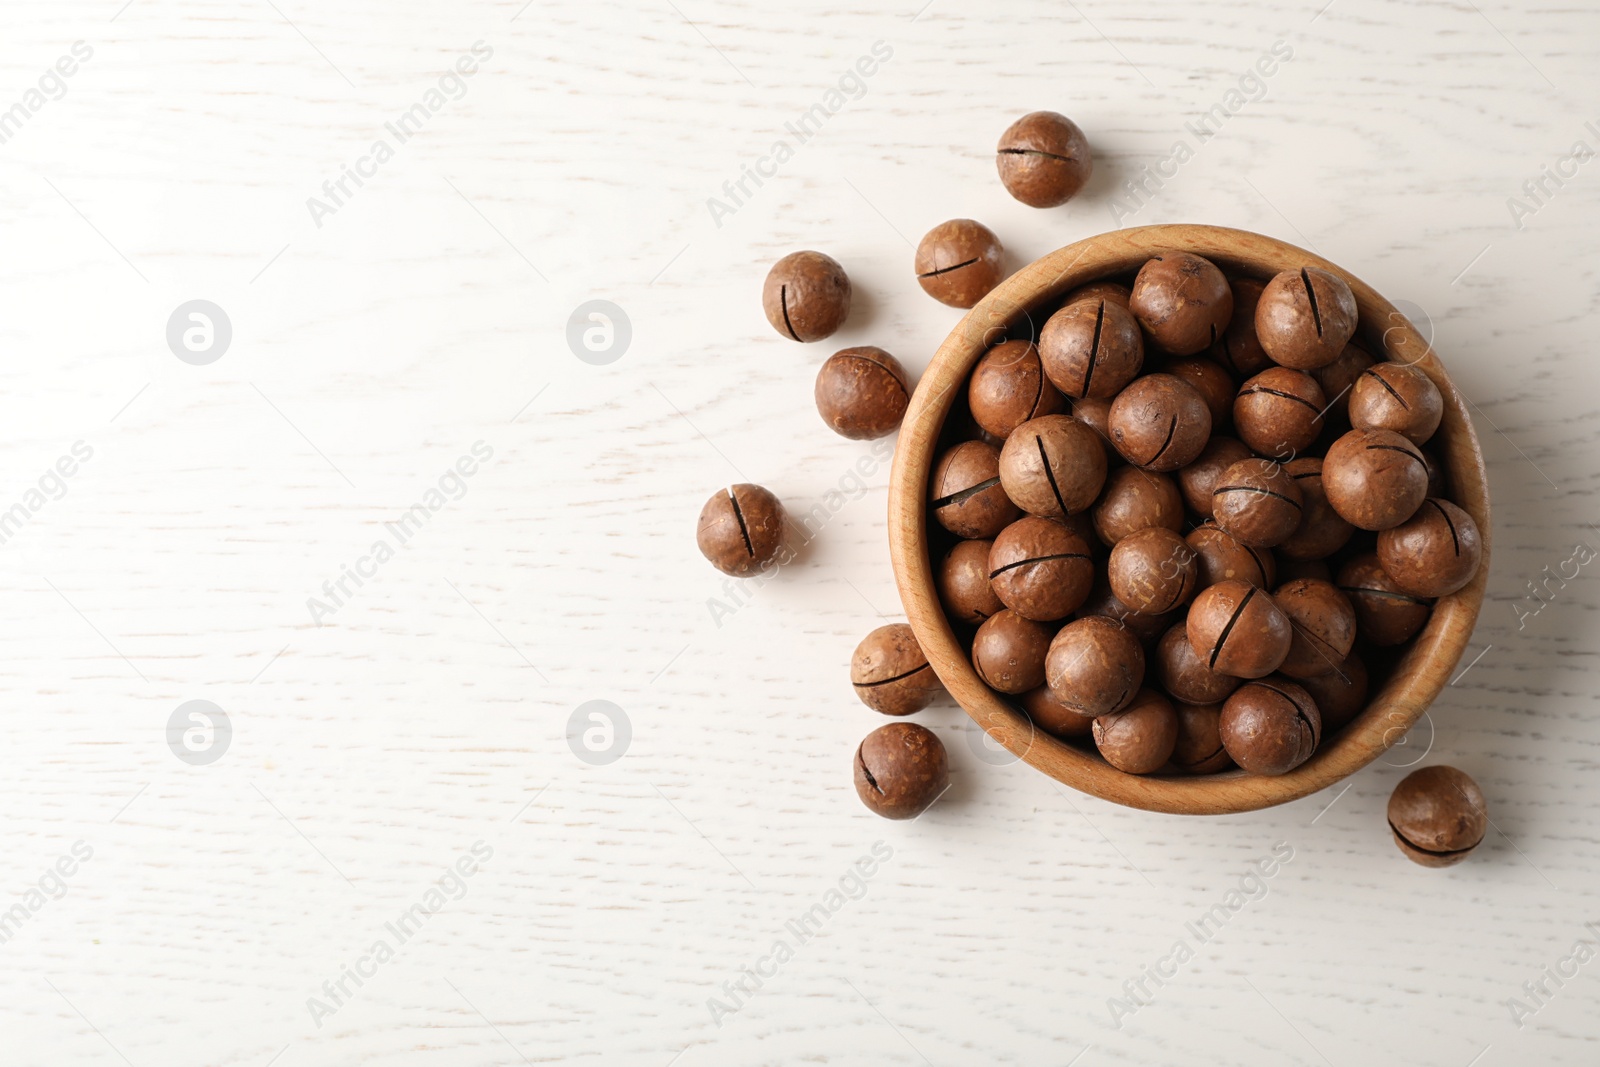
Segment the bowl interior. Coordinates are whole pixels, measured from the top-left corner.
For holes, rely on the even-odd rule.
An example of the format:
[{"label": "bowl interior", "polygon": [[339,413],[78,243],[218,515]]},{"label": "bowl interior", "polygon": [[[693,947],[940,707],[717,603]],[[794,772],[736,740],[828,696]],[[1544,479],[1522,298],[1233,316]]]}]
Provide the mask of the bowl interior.
[{"label": "bowl interior", "polygon": [[[967,314],[947,336],[918,385],[902,425],[890,483],[890,548],[905,614],[932,665],[952,695],[987,733],[1028,764],[1072,787],[1131,807],[1181,814],[1221,814],[1258,809],[1300,798],[1348,776],[1400,740],[1444,687],[1469,640],[1483,597],[1490,556],[1490,517],[1484,461],[1465,404],[1428,343],[1391,304],[1349,272],[1301,248],[1254,233],[1210,226],[1183,224],[1133,228],[1099,235],[1052,252],[1012,275]],[[1413,363],[1437,384],[1445,401],[1443,423],[1428,445],[1445,467],[1450,497],[1476,520],[1483,539],[1483,561],[1471,584],[1436,603],[1433,614],[1354,721],[1324,743],[1310,760],[1285,776],[1267,777],[1236,771],[1197,777],[1134,776],[1115,770],[1096,755],[1036,729],[1023,711],[979,680],[940,603],[929,551],[927,485],[943,426],[982,352],[1028,324],[1039,325],[1067,291],[1091,281],[1135,272],[1154,252],[1182,249],[1208,258],[1230,275],[1266,279],[1283,270],[1314,266],[1343,277],[1356,297],[1361,323],[1355,340],[1377,358]]]}]

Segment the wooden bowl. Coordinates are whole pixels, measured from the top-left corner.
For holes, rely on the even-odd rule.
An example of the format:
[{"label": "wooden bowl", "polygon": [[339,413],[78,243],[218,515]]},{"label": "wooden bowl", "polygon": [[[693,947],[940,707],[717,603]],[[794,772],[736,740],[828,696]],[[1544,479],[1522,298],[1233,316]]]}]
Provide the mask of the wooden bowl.
[{"label": "wooden bowl", "polygon": [[[1402,738],[1446,685],[1469,640],[1483,599],[1490,553],[1490,512],[1484,461],[1465,404],[1425,339],[1390,303],[1356,277],[1316,255],[1286,243],[1246,231],[1184,224],[1133,228],[1092,237],[1042,257],[1007,279],[967,314],[944,341],[918,385],[902,425],[890,482],[889,533],[893,566],[906,615],[936,673],[963,708],[994,739],[1033,767],[1076,789],[1132,807],[1179,814],[1224,814],[1258,809],[1302,798],[1355,772]],[[1355,295],[1362,323],[1356,339],[1377,357],[1414,363],[1435,381],[1445,399],[1442,426],[1428,444],[1446,467],[1450,497],[1474,518],[1482,535],[1484,561],[1467,587],[1438,601],[1430,619],[1362,712],[1295,771],[1272,778],[1237,771],[1194,777],[1131,776],[1114,769],[1095,755],[1035,729],[1026,714],[980,680],[941,607],[928,548],[928,481],[941,430],[975,363],[987,348],[1005,337],[1007,326],[1027,319],[1038,326],[1066,292],[1090,281],[1135,272],[1154,252],[1183,249],[1210,259],[1230,275],[1266,279],[1283,270],[1313,265],[1344,278]]]}]

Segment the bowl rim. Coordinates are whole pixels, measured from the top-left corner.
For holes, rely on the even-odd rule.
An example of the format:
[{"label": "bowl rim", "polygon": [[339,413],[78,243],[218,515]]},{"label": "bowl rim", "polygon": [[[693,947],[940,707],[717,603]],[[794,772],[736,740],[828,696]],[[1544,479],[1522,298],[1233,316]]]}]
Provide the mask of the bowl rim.
[{"label": "bowl rim", "polygon": [[[1261,809],[1305,797],[1349,776],[1401,740],[1441,692],[1470,640],[1483,601],[1491,553],[1491,528],[1486,466],[1467,407],[1429,343],[1393,305],[1354,275],[1316,254],[1280,240],[1244,230],[1180,222],[1099,233],[1051,252],[1017,271],[988,294],[954,326],[919,381],[902,424],[890,477],[887,528],[895,577],[906,616],[933,668],[953,697],[982,729],[1026,764],[1073,788],[1126,806],[1175,814],[1229,814]],[[1025,712],[979,680],[940,603],[927,546],[927,488],[935,449],[947,417],[974,364],[987,349],[1005,339],[1008,324],[1042,311],[1066,292],[1088,282],[1132,273],[1156,251],[1188,251],[1212,260],[1230,276],[1266,280],[1281,270],[1316,267],[1345,279],[1355,296],[1362,324],[1356,340],[1375,357],[1414,364],[1436,382],[1445,403],[1442,424],[1428,444],[1445,467],[1451,499],[1471,515],[1480,529],[1484,557],[1469,585],[1437,601],[1432,614],[1379,692],[1369,693],[1367,706],[1305,764],[1282,776],[1266,777],[1236,771],[1193,777],[1134,776],[1115,770],[1098,757],[1035,728]]]}]

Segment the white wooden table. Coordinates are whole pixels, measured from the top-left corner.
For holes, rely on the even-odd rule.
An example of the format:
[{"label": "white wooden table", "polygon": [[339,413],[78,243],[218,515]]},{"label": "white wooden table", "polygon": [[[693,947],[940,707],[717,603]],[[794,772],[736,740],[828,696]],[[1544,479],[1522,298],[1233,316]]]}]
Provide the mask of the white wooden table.
[{"label": "white wooden table", "polygon": [[[1600,151],[1600,9],[1581,3],[1264,3],[780,5],[711,0],[307,4],[304,0],[12,0],[0,18],[0,340],[1,824],[0,1063],[29,1065],[668,1064],[1593,1064],[1600,1060],[1599,964],[1571,958],[1578,939],[1600,943],[1599,731],[1595,568],[1525,599],[1545,569],[1599,547],[1594,359],[1600,162],[1564,162],[1576,140]],[[1469,667],[1406,744],[1338,790],[1246,817],[1180,820],[1111,807],[990,756],[953,703],[920,715],[948,744],[956,786],[914,824],[878,821],[853,796],[849,754],[875,720],[850,694],[844,665],[859,636],[898,609],[882,526],[888,468],[851,480],[870,448],[827,433],[809,399],[817,363],[837,346],[880,343],[919,371],[958,315],[919,293],[908,243],[956,215],[991,224],[1016,264],[1110,226],[1181,220],[1244,226],[1316,248],[1417,312],[1476,409],[1495,500],[1494,568]],[[733,479],[764,482],[800,512],[844,492],[802,561],[715,619],[726,585],[696,554],[691,531],[702,499]],[[1485,787],[1495,826],[1472,861],[1442,873],[1407,864],[1383,824],[1388,791],[1418,758],[1462,766]],[[1036,107],[1073,114],[1095,145],[1096,177],[1069,207],[1042,213],[1013,202],[994,178],[991,146],[1006,123]],[[802,246],[832,252],[854,278],[857,310],[830,342],[801,348],[770,331],[758,305],[766,265]],[[624,309],[632,340],[611,364],[580,361],[565,340],[569,315],[594,298]],[[621,707],[632,736],[614,763],[580,761],[566,739],[573,710],[594,699]],[[187,362],[167,344],[168,318],[197,298],[223,309],[232,340],[194,334]],[[213,729],[168,746],[168,722],[190,701],[211,701]],[[889,57],[829,98],[877,41]],[[1276,42],[1293,57],[1251,81]],[[1135,203],[1122,184],[1166,170]],[[758,163],[775,177],[725,192]]]}]

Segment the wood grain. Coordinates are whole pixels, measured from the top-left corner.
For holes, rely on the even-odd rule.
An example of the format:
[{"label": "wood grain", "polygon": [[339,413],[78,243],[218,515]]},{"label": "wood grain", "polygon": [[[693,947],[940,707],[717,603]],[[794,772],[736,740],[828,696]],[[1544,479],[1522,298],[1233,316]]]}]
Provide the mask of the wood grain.
[{"label": "wood grain", "polygon": [[[1593,1065],[1600,1037],[1593,963],[1519,1029],[1504,1004],[1566,955],[1597,914],[1600,612],[1594,564],[1530,601],[1528,585],[1595,535],[1600,414],[1592,383],[1600,164],[1585,164],[1516,229],[1505,204],[1596,121],[1600,13],[1588,4],[1268,3],[759,4],[749,0],[411,3],[199,0],[13,0],[0,16],[0,113],[79,39],[96,53],[0,152],[0,513],[81,439],[95,454],[0,550],[0,808],[7,909],[81,838],[95,854],[0,950],[1,1064],[272,1067],[865,1063],[1260,1064]],[[850,753],[877,721],[851,694],[845,667],[859,637],[899,611],[886,538],[888,465],[823,428],[809,400],[817,367],[834,348],[876,343],[920,374],[961,315],[926,298],[911,273],[911,243],[942,219],[973,216],[1001,235],[1012,268],[1115,226],[1112,202],[1182,137],[1197,150],[1122,226],[1193,221],[1259,232],[1311,249],[1412,308],[1471,411],[1488,467],[1495,551],[1482,614],[1454,681],[1403,744],[1327,792],[1260,812],[1186,820],[1101,802],[992,750],[953,700],[917,716],[948,744],[956,785],[916,823],[888,825],[861,809],[849,781]],[[769,485],[796,514],[826,513],[800,558],[716,623],[707,600],[730,596],[693,548],[693,521],[712,490],[742,479]],[[1416,758],[1464,768],[1484,787],[1495,826],[1472,861],[1440,873],[1404,861],[1382,823],[1387,793]],[[1090,136],[1096,172],[1080,197],[1051,212],[1016,204],[997,182],[991,148],[1014,117],[1041,106],[1068,112]],[[828,342],[802,347],[772,332],[758,304],[766,267],[801,247],[839,258],[858,294],[849,322]],[[319,1029],[305,1003],[480,838],[495,854],[404,949]],[[316,627],[305,606],[480,439],[495,455],[336,615]],[[305,207],[480,39],[495,55],[319,229]],[[706,1006],[881,839],[895,855],[721,1027]],[[1282,840],[1296,850],[1267,888],[1118,1028],[1107,1008]],[[719,227],[706,207],[881,39],[894,56]],[[209,767],[182,764],[165,744],[168,717],[188,699],[214,700],[233,720],[232,747]],[[608,367],[578,361],[564,339],[572,310],[593,297],[617,302],[633,321],[632,346]],[[227,309],[235,340],[213,365],[179,363],[164,340],[172,310],[198,296]],[[605,768],[579,762],[564,739],[573,709],[594,698],[620,704],[634,727],[627,755]],[[1186,132],[1280,39],[1295,53],[1208,141]]]}]

